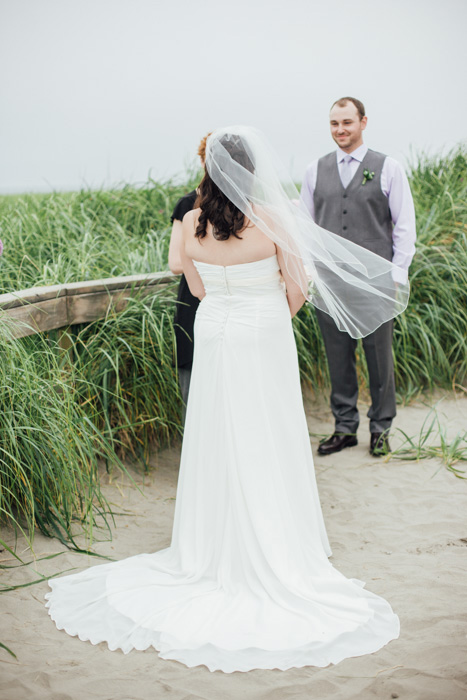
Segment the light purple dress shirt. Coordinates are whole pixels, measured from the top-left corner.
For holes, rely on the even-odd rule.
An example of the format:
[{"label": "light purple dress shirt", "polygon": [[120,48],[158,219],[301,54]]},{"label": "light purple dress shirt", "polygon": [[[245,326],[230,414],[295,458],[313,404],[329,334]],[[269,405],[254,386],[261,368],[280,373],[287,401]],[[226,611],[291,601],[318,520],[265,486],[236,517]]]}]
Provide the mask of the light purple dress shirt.
[{"label": "light purple dress shirt", "polygon": [[[415,252],[416,228],[414,204],[407,177],[401,165],[391,157],[386,157],[382,168],[380,184],[383,194],[387,197],[393,225],[393,255],[392,262],[404,271],[399,274],[393,275],[395,280],[402,283],[407,281],[409,267]],[[313,197],[317,179],[318,160],[314,160],[307,168],[301,188],[300,202],[314,219],[315,215]],[[352,156],[349,166],[353,178],[368,149],[367,145],[363,144],[350,154],[346,154],[339,147],[336,152],[339,174],[341,173],[344,157],[348,155]]]}]

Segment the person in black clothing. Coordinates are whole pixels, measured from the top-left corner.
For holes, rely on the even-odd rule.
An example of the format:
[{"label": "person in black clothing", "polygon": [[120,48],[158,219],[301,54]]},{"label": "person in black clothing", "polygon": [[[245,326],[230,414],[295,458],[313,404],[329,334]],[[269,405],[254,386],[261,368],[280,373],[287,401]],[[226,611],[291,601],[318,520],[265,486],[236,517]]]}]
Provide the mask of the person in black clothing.
[{"label": "person in black clothing", "polygon": [[[169,268],[175,274],[182,274],[178,290],[175,317],[176,357],[181,393],[185,406],[187,405],[193,358],[193,332],[195,316],[199,303],[199,299],[193,296],[190,291],[183,272],[180,255],[180,247],[182,243],[182,221],[185,214],[195,208],[195,203],[197,196],[197,191],[193,190],[179,199],[174,208],[171,219],[172,223],[172,230],[169,248]],[[208,134],[199,144],[198,152],[203,168],[205,161],[205,151]],[[183,413],[183,419],[185,416],[185,407]]]}]

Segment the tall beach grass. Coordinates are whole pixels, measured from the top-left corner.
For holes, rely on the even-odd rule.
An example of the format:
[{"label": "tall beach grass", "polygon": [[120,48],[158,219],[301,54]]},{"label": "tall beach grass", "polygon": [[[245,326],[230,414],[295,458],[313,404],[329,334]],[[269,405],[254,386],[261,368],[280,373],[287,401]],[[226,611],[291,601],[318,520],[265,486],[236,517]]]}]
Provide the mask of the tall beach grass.
[{"label": "tall beach grass", "polygon": [[5,250],[0,262],[0,293],[42,285],[50,285],[124,275],[139,274],[166,269],[170,236],[170,217],[175,200],[193,188],[198,180],[198,174],[192,174],[186,183],[176,185],[170,182],[165,184],[150,181],[142,187],[126,185],[119,189],[108,191],[102,190],[0,197],[0,238],[4,241]]},{"label": "tall beach grass", "polygon": [[448,154],[436,157],[420,156],[413,158],[409,176],[415,203],[417,222],[417,251],[410,270],[411,288],[411,299],[406,313],[397,319],[394,346],[397,382],[400,389],[410,392],[419,387],[432,389],[436,386],[465,386],[467,375],[467,145],[461,145]]},{"label": "tall beach grass", "polygon": [[2,360],[0,364],[0,510],[2,520],[19,528],[32,544],[35,525],[45,534],[74,543],[74,536],[82,529],[91,536],[96,517],[109,511],[99,486],[98,471],[99,459],[119,462],[110,444],[96,427],[92,414],[76,400],[75,372],[63,373],[59,355],[44,335],[15,342],[6,320],[2,319],[0,326],[0,344]]}]

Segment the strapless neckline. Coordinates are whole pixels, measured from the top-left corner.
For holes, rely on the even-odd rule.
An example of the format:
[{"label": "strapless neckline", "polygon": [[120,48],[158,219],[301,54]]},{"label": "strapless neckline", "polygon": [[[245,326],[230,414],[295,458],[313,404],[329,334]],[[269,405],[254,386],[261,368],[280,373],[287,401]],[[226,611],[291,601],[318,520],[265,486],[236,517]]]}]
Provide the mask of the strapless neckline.
[{"label": "strapless neckline", "polygon": [[192,258],[194,265],[206,265],[210,267],[221,268],[236,268],[248,266],[257,264],[271,260],[276,259],[277,255],[276,254],[254,261],[243,263],[239,263],[228,265],[223,265],[205,262],[206,261],[199,261]]},{"label": "strapless neckline", "polygon": [[225,266],[193,260],[194,265],[201,277],[207,296],[215,295],[242,296],[263,295],[282,290],[280,271],[277,255],[259,260]]}]

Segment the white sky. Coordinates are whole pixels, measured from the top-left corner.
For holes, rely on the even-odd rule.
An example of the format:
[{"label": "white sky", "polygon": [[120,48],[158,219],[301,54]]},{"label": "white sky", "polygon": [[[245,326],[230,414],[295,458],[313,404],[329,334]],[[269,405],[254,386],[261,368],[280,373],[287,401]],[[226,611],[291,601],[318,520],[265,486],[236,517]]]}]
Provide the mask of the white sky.
[{"label": "white sky", "polygon": [[413,150],[440,151],[466,138],[467,108],[467,4],[466,0],[180,0],[0,0],[0,192],[76,189],[84,185],[109,187],[113,182],[145,182],[149,171],[155,179],[180,175],[195,156],[200,137],[217,126],[244,123],[263,129],[296,179],[300,180],[309,161],[334,149],[328,127],[329,105],[340,96],[351,94],[364,101],[369,119],[365,143],[405,162]]}]

